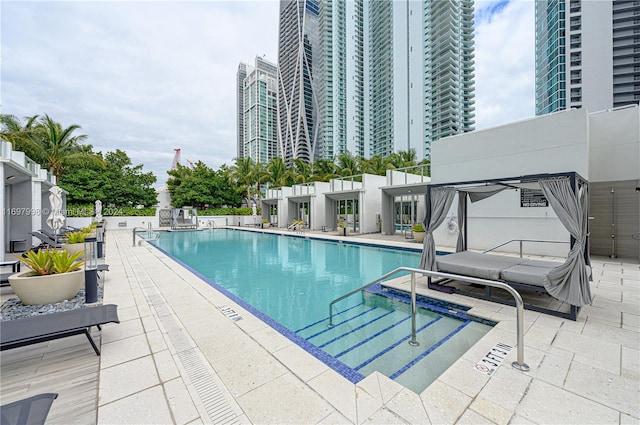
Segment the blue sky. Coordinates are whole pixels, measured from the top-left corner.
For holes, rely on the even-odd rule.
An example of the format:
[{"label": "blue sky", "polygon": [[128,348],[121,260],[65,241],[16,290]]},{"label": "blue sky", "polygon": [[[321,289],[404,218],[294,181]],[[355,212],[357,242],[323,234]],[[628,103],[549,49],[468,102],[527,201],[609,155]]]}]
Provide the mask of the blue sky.
[{"label": "blue sky", "polygon": [[[79,124],[96,151],[125,150],[136,164],[144,164],[146,171],[153,171],[162,185],[166,179],[166,170],[170,168],[175,148],[182,148],[182,160],[203,161],[214,169],[223,164],[231,165],[236,154],[235,77],[239,61],[252,62],[257,54],[276,62],[279,2],[274,0],[173,2],[165,1],[4,1],[0,3],[1,23],[1,57],[0,98],[2,112],[22,117],[46,113],[65,126]],[[533,0],[502,1],[476,1],[476,128],[486,128],[534,116]]]}]

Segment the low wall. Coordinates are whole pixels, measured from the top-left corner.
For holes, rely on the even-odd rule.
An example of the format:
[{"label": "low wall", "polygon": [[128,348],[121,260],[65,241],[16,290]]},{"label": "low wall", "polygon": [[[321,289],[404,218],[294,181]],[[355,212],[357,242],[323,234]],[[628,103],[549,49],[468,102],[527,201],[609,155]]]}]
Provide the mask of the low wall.
[{"label": "low wall", "polygon": [[[159,228],[159,220],[157,215],[155,216],[113,216],[105,217],[106,229],[132,229],[135,227],[139,227],[148,228],[150,222],[152,228]],[[66,219],[66,224],[70,226],[79,228],[88,226],[92,222],[92,217],[71,217]]]}]

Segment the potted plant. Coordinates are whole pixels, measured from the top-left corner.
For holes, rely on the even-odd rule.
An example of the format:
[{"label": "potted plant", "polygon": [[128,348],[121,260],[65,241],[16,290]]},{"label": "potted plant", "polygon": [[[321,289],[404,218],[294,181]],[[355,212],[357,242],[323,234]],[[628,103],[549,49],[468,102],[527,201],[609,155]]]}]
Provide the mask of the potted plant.
[{"label": "potted plant", "polygon": [[71,253],[77,253],[79,252],[81,256],[84,254],[84,243],[86,238],[89,237],[89,234],[82,231],[76,231],[74,232],[68,232],[65,236],[65,244],[63,244],[63,249],[64,249]]},{"label": "potted plant", "polygon": [[425,230],[422,224],[421,223],[417,223],[412,226],[412,230],[414,238],[417,242],[421,243],[424,241],[425,235]]},{"label": "potted plant", "polygon": [[339,236],[345,236],[347,235],[347,231],[346,224],[344,221],[340,221],[339,223],[338,221],[338,226],[337,231]]},{"label": "potted plant", "polygon": [[264,218],[262,220],[262,227],[264,228],[268,228],[270,227],[270,223],[268,219]]},{"label": "potted plant", "polygon": [[30,269],[9,276],[9,282],[15,294],[19,297],[23,304],[29,305],[52,304],[73,298],[84,285],[85,274],[82,268],[84,261],[80,259],[81,253],[71,253],[65,250],[50,249],[44,250],[28,251],[22,260]]},{"label": "potted plant", "polygon": [[96,237],[97,229],[99,223],[97,222],[91,222],[88,227],[84,227],[80,230],[87,235],[85,236],[87,237]]}]

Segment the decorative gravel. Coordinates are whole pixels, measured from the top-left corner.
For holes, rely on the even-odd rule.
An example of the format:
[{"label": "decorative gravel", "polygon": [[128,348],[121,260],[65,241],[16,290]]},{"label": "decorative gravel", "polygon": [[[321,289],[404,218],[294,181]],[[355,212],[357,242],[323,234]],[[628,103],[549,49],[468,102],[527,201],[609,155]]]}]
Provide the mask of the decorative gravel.
[{"label": "decorative gravel", "polygon": [[[0,321],[12,320],[63,311],[77,309],[85,307],[85,290],[81,289],[73,299],[63,301],[58,303],[41,305],[24,305],[18,297],[11,298],[5,301],[0,308]],[[98,285],[98,302],[102,302],[103,296],[103,289]]]}]

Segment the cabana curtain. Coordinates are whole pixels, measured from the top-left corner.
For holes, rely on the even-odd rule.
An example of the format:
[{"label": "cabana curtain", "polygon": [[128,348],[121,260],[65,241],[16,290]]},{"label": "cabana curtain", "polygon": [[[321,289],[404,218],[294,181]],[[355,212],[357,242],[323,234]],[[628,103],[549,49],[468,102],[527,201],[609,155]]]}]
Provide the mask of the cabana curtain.
[{"label": "cabana curtain", "polygon": [[465,218],[467,213],[466,209],[467,209],[466,199],[467,193],[465,192],[458,192],[458,214],[457,219],[458,231],[459,229],[456,245],[456,252],[460,252],[466,249],[466,242],[465,238],[466,234],[465,227],[466,229],[466,222]]},{"label": "cabana curtain", "polygon": [[436,254],[435,243],[433,236],[433,231],[439,227],[444,220],[453,201],[456,191],[453,187],[443,187],[439,188],[434,188],[431,192],[431,211],[429,224],[426,215],[423,224],[425,231],[425,236],[422,254],[420,262],[419,268],[424,270],[437,271],[437,267],[435,259]]},{"label": "cabana curtain", "polygon": [[592,298],[584,253],[587,245],[587,222],[588,218],[587,189],[583,188],[574,194],[568,178],[556,178],[552,179],[541,179],[539,183],[545,197],[563,225],[576,241],[569,252],[565,263],[549,272],[545,288],[551,295],[560,300],[579,307],[592,303]]}]

